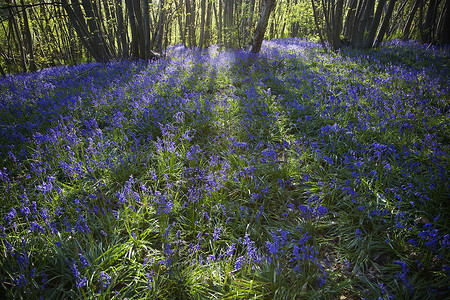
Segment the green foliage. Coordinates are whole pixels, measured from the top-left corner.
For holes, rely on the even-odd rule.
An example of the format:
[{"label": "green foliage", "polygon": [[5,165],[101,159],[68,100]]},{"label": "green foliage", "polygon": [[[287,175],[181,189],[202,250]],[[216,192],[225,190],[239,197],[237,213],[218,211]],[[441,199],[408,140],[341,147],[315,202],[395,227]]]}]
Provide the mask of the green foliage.
[{"label": "green foliage", "polygon": [[[172,46],[169,58],[151,63],[141,61],[86,65],[48,70],[46,77],[42,73],[12,76],[3,82],[2,91],[0,172],[1,218],[0,270],[1,290],[9,299],[236,299],[275,299],[398,298],[436,298],[448,295],[448,252],[449,212],[445,202],[448,191],[448,125],[446,84],[448,53],[439,48],[425,49],[415,43],[388,46],[377,50],[350,50],[325,54],[317,44],[297,39],[266,42],[260,57],[237,51],[219,51],[215,47],[202,53]],[[426,69],[428,62],[439,63]]]}]

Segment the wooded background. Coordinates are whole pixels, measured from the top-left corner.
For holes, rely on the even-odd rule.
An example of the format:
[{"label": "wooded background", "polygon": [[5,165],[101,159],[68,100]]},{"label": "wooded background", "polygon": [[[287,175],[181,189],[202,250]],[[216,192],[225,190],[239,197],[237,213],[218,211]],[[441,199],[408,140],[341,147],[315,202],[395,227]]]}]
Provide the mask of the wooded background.
[{"label": "wooded background", "polygon": [[203,48],[213,44],[235,49],[241,48],[255,53],[259,52],[262,39],[293,37],[319,38],[325,49],[336,50],[345,45],[360,48],[375,47],[388,38],[415,39],[423,43],[449,44],[450,23],[449,12],[450,0],[259,0],[42,0],[0,0],[0,73],[34,71],[38,69],[63,64],[71,64],[94,60],[105,61],[116,59],[148,59],[160,56],[169,45],[182,44],[191,48]]}]

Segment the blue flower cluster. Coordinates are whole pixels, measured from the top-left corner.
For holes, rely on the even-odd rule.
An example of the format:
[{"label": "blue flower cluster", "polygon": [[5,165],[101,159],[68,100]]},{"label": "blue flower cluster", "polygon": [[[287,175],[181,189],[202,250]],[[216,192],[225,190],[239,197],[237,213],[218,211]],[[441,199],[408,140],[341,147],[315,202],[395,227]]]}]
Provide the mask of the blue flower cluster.
[{"label": "blue flower cluster", "polygon": [[[379,235],[386,249],[395,249],[382,264],[396,284],[376,283],[382,295],[390,295],[399,283],[410,294],[418,292],[412,269],[448,280],[450,247],[448,212],[444,207],[449,194],[449,116],[450,74],[448,67],[449,48],[427,47],[414,42],[393,41],[374,51],[343,49],[338,53],[324,53],[319,44],[301,39],[282,39],[265,42],[259,56],[240,51],[222,50],[215,46],[201,52],[177,45],[168,48],[167,57],[158,61],[123,61],[46,69],[30,74],[9,75],[0,81],[0,218],[2,285],[12,296],[25,295],[49,296],[52,291],[68,292],[60,298],[70,298],[88,291],[121,293],[125,291],[122,282],[135,282],[136,288],[161,298],[157,287],[169,282],[172,290],[177,279],[184,287],[195,281],[192,277],[201,272],[208,273],[215,285],[226,284],[229,278],[241,282],[249,276],[261,280],[272,279],[270,287],[277,287],[276,276],[294,284],[292,290],[301,294],[333,283],[330,274],[344,264],[344,257],[332,266],[325,263],[330,253],[344,244],[331,247],[325,228],[356,247]],[[440,285],[434,291],[435,296],[449,291]],[[123,279],[128,273],[137,280]]]}]

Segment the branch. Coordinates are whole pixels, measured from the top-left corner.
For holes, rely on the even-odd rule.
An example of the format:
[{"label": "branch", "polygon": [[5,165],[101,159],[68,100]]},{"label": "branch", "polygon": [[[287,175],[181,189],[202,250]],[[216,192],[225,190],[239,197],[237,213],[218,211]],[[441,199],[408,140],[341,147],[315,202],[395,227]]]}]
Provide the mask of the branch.
[{"label": "branch", "polygon": [[[21,8],[21,10],[18,9],[16,10],[11,11],[9,16],[0,20],[0,24],[1,23],[18,14],[21,13],[27,8],[46,5],[62,5],[62,2],[53,2],[51,3],[43,2],[41,3],[32,4],[18,5],[9,4],[1,6],[0,5],[0,10],[3,9],[5,10],[13,8]],[[74,4],[72,3],[68,5],[70,6],[74,6],[81,5],[78,3]]]}]

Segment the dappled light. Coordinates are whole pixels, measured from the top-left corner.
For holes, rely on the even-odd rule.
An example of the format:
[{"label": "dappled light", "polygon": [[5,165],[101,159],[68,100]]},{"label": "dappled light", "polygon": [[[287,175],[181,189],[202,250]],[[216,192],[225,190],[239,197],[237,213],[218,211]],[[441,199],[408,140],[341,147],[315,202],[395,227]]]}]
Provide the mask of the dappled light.
[{"label": "dappled light", "polygon": [[50,68],[27,74],[8,75],[0,80],[0,175],[1,293],[12,299],[272,299],[424,299],[449,297],[449,142],[450,48],[393,40],[376,49],[343,48],[336,52],[326,52],[320,44],[307,39],[287,38],[264,41],[259,55],[215,46],[200,50],[171,45],[159,60],[128,60]]}]

